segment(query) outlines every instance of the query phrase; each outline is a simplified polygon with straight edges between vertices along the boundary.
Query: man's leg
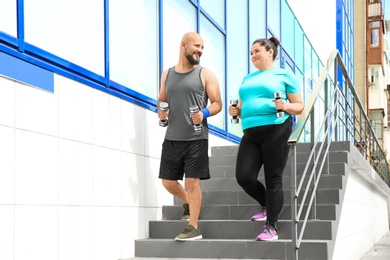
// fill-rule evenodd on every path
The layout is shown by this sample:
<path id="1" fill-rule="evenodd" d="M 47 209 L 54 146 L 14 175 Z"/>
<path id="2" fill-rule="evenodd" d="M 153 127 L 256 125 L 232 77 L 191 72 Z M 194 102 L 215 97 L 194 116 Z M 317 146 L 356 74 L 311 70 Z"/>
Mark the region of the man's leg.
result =
<path id="1" fill-rule="evenodd" d="M 200 179 L 198 178 L 185 178 L 185 182 L 188 193 L 188 201 L 191 214 L 190 215 L 190 219 L 188 224 L 193 226 L 194 228 L 198 229 L 198 221 L 200 213 L 202 198 L 202 194 L 200 184 Z"/>
<path id="2" fill-rule="evenodd" d="M 163 178 L 162 183 L 166 190 L 183 201 L 183 202 L 188 204 L 189 202 L 187 191 L 184 188 L 177 180 L 168 180 L 164 179 Z"/>

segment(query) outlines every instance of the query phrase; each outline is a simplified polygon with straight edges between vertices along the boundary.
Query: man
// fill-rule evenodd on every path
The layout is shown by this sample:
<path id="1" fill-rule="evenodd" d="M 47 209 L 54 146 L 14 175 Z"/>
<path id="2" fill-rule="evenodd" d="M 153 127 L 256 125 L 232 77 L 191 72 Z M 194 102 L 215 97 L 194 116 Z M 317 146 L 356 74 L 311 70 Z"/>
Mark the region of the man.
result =
<path id="1" fill-rule="evenodd" d="M 184 35 L 181 41 L 179 59 L 178 63 L 173 67 L 164 71 L 161 77 L 160 90 L 157 108 L 161 102 L 166 102 L 170 105 L 168 111 L 158 111 L 158 116 L 160 120 L 168 119 L 168 124 L 162 148 L 160 171 L 159 177 L 167 191 L 184 201 L 184 210 L 183 219 L 189 218 L 188 224 L 184 231 L 174 239 L 181 241 L 194 240 L 203 238 L 198 227 L 198 222 L 202 199 L 202 193 L 200 185 L 200 179 L 210 179 L 209 169 L 208 146 L 208 132 L 207 117 L 215 115 L 221 111 L 222 105 L 218 80 L 211 71 L 199 65 L 204 46 L 202 37 L 198 33 L 190 32 Z M 198 105 L 199 113 L 190 113 L 189 107 Z M 182 180 L 185 173 L 185 189 L 178 181 Z M 201 125 L 200 131 L 195 131 L 194 125 Z M 207 108 L 208 100 L 210 104 Z"/>

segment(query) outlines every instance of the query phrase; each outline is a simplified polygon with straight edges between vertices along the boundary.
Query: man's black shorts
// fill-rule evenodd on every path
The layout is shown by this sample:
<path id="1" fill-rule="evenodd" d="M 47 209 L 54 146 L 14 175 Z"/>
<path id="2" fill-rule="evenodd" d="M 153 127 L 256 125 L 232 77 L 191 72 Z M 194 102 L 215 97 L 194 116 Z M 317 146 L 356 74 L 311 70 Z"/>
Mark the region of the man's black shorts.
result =
<path id="1" fill-rule="evenodd" d="M 177 141 L 163 140 L 160 169 L 159 178 L 170 180 L 183 180 L 183 175 L 187 178 L 191 178 L 210 179 L 209 169 L 208 142 L 207 138 L 202 140 L 188 141 Z"/>

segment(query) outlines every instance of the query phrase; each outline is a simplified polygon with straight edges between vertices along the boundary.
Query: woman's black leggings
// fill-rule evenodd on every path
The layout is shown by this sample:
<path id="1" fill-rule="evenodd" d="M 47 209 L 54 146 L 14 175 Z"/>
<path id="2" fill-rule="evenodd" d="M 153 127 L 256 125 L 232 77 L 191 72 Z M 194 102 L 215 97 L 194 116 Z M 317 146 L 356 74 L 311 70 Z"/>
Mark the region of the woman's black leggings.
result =
<path id="1" fill-rule="evenodd" d="M 288 148 L 288 139 L 292 130 L 292 121 L 290 116 L 283 124 L 262 126 L 244 130 L 244 134 L 239 147 L 236 166 L 236 178 L 239 185 L 243 188 L 245 192 L 256 200 L 262 206 L 267 207 L 267 221 L 271 224 L 276 225 L 280 213 L 283 206 L 283 189 L 282 176 L 287 160 L 289 151 Z M 264 164 L 265 186 L 258 180 L 259 171 Z"/>

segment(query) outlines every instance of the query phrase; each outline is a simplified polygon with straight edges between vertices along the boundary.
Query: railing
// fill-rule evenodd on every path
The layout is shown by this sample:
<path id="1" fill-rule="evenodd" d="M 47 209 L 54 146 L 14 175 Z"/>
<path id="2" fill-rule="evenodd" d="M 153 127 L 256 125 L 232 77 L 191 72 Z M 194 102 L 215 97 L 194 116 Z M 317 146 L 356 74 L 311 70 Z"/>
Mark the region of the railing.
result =
<path id="1" fill-rule="evenodd" d="M 298 259 L 298 252 L 309 216 L 314 219 L 316 218 L 315 194 L 322 173 L 329 170 L 329 149 L 332 141 L 349 141 L 354 143 L 364 157 L 371 165 L 386 184 L 390 186 L 388 162 L 356 92 L 345 68 L 338 50 L 333 50 L 317 81 L 289 139 L 291 166 L 291 189 L 292 241 L 293 259 Z M 301 177 L 299 183 L 297 183 L 296 143 L 311 143 L 311 149 Z M 306 216 L 302 216 L 305 205 L 307 206 Z M 298 197 L 303 197 L 298 208 Z M 301 221 L 301 226 L 298 233 L 298 225 Z"/>

